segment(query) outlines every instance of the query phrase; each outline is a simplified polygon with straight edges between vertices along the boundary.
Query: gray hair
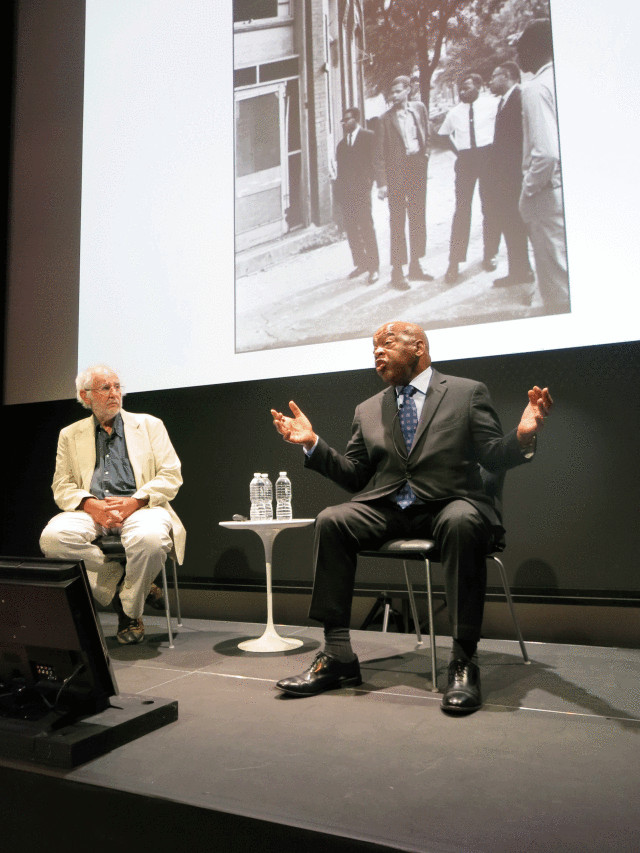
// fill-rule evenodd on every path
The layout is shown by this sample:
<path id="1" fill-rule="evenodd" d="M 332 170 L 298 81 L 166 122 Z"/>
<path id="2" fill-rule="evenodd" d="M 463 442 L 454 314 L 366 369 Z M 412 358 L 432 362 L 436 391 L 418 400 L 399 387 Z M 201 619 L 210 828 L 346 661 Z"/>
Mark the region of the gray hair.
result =
<path id="1" fill-rule="evenodd" d="M 83 400 L 80 394 L 81 390 L 90 391 L 94 376 L 99 375 L 110 375 L 108 374 L 119 375 L 112 368 L 104 364 L 98 364 L 89 367 L 78 374 L 75 381 L 76 389 L 76 397 L 79 403 L 85 408 L 90 409 L 91 407 L 87 402 Z"/>

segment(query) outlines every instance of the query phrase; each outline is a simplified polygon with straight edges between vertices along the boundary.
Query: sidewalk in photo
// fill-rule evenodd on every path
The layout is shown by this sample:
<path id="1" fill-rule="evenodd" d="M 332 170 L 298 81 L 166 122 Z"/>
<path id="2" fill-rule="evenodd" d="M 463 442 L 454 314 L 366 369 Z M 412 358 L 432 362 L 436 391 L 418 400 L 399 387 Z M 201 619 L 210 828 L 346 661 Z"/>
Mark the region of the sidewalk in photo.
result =
<path id="1" fill-rule="evenodd" d="M 388 203 L 378 199 L 374 188 L 373 213 L 381 258 L 380 281 L 370 286 L 365 275 L 353 280 L 347 277 L 354 265 L 346 239 L 294 254 L 283 250 L 280 261 L 236 277 L 236 351 L 241 352 L 365 337 L 391 317 L 407 316 L 427 330 L 527 318 L 544 313 L 534 285 L 520 285 L 504 288 L 493 288 L 493 279 L 507 274 L 506 249 L 502 240 L 495 273 L 482 270 L 482 216 L 477 188 L 474 199 L 471 236 L 466 264 L 461 265 L 458 283 L 448 284 L 443 280 L 448 263 L 450 229 L 455 204 L 454 189 L 454 155 L 445 151 L 435 151 L 430 159 L 427 189 L 427 251 L 422 267 L 436 278 L 433 282 L 411 282 L 411 289 L 402 293 L 390 286 Z M 243 269 L 251 269 L 245 262 Z"/>

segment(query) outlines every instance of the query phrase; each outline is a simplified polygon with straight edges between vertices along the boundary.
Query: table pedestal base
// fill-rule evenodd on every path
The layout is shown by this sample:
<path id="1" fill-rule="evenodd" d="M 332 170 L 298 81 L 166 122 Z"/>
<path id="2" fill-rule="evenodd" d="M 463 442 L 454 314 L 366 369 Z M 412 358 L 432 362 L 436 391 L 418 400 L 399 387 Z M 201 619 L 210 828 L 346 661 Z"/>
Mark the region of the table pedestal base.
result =
<path id="1" fill-rule="evenodd" d="M 238 644 L 238 648 L 244 651 L 257 652 L 276 652 L 292 650 L 303 645 L 303 640 L 290 638 L 283 638 L 275 631 L 267 631 L 260 637 L 255 639 L 244 641 Z"/>

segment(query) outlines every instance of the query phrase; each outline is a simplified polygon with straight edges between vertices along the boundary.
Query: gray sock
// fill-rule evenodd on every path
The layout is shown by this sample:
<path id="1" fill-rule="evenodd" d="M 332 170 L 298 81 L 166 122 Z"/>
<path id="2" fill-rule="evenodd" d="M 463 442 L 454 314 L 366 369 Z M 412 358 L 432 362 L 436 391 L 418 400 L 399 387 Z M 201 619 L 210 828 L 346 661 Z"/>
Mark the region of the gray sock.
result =
<path id="1" fill-rule="evenodd" d="M 325 646 L 324 650 L 326 654 L 341 662 L 346 663 L 352 661 L 356 657 L 351 645 L 349 628 L 329 626 L 325 625 L 324 630 Z"/>

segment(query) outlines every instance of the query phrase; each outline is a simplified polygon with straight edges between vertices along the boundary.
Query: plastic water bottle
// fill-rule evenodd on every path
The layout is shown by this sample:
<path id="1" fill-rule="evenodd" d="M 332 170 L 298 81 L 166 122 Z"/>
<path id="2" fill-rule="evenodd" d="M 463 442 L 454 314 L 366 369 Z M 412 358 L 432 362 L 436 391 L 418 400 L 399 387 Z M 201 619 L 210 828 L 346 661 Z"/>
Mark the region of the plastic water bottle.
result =
<path id="1" fill-rule="evenodd" d="M 292 505 L 291 501 L 292 495 L 292 490 L 291 483 L 285 471 L 281 471 L 276 482 L 276 518 L 279 520 L 285 520 L 292 519 Z"/>
<path id="2" fill-rule="evenodd" d="M 261 475 L 265 485 L 265 520 L 273 520 L 273 485 L 267 473 L 265 473 Z"/>
<path id="3" fill-rule="evenodd" d="M 260 521 L 265 520 L 266 516 L 265 503 L 265 484 L 260 473 L 255 473 L 250 484 L 250 499 L 251 503 L 250 512 L 250 517 L 251 521 Z"/>

